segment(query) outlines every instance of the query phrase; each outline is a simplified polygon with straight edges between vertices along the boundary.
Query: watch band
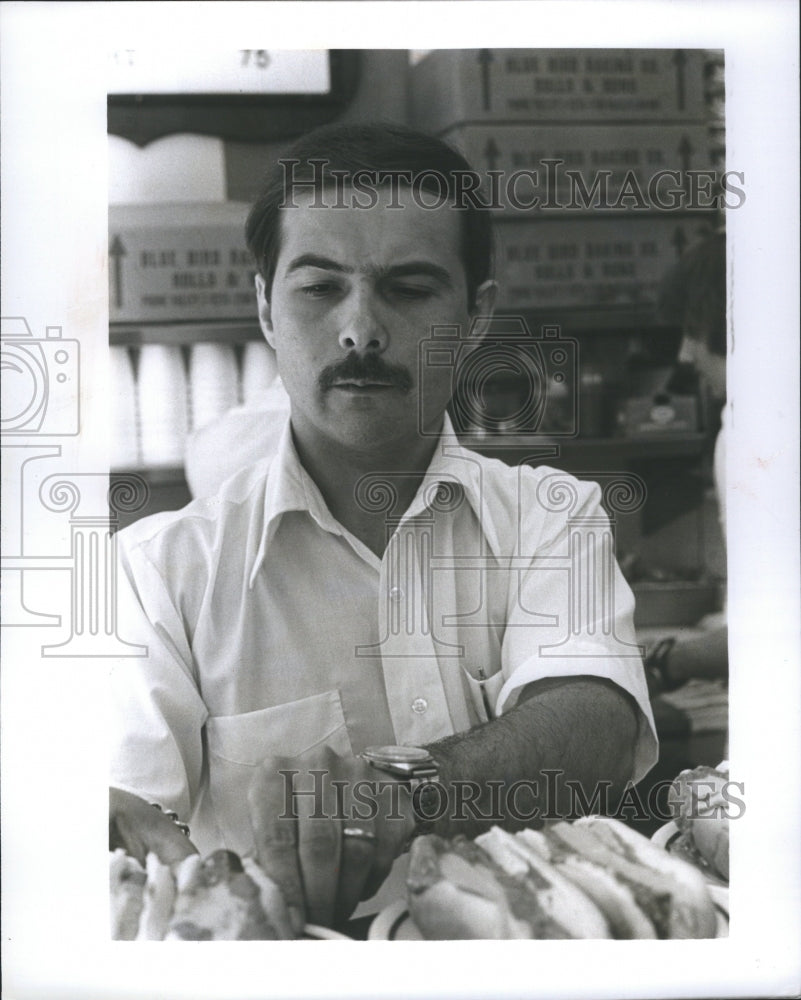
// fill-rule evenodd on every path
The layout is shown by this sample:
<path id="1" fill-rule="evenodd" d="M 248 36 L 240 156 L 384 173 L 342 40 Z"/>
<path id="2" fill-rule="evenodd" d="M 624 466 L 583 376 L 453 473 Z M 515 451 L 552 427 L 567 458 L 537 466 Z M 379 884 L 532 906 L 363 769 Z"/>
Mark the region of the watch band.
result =
<path id="1" fill-rule="evenodd" d="M 440 808 L 442 804 L 442 786 L 438 779 L 422 779 L 412 791 L 412 803 L 415 821 L 415 828 L 410 837 L 406 848 L 415 837 L 433 832 L 437 821 L 441 816 Z"/>
<path id="2" fill-rule="evenodd" d="M 436 809 L 440 807 L 442 794 L 439 776 L 439 768 L 433 756 L 424 748 L 401 746 L 383 746 L 379 747 L 367 747 L 361 755 L 377 770 L 390 774 L 406 784 L 411 792 L 415 823 L 415 828 L 410 837 L 409 842 L 417 836 L 431 832 L 436 820 L 429 815 L 433 812 L 432 804 L 436 798 Z M 437 818 L 442 815 L 439 811 Z"/>

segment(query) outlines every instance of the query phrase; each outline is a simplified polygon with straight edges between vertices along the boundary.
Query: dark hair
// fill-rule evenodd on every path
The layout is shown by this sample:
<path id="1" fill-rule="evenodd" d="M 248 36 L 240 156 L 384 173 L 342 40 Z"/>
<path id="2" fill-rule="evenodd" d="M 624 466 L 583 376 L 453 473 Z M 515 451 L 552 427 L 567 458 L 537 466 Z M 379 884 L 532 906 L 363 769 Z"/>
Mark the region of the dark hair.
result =
<path id="1" fill-rule="evenodd" d="M 408 128 L 392 124 L 335 124 L 316 129 L 295 141 L 269 168 L 258 197 L 248 215 L 245 231 L 248 247 L 269 290 L 273 280 L 280 248 L 280 209 L 290 200 L 293 182 L 301 181 L 307 190 L 312 180 L 319 189 L 364 171 L 378 175 L 392 173 L 410 174 L 418 186 L 454 203 L 461 214 L 461 256 L 465 268 L 469 305 L 473 308 L 478 287 L 492 275 L 493 239 L 490 211 L 475 193 L 480 179 L 461 154 L 439 139 Z"/>
<path id="2" fill-rule="evenodd" d="M 661 319 L 668 325 L 680 327 L 687 336 L 705 343 L 709 352 L 726 357 L 726 240 L 724 231 L 715 231 L 688 249 L 666 275 L 660 287 L 658 308 Z"/>

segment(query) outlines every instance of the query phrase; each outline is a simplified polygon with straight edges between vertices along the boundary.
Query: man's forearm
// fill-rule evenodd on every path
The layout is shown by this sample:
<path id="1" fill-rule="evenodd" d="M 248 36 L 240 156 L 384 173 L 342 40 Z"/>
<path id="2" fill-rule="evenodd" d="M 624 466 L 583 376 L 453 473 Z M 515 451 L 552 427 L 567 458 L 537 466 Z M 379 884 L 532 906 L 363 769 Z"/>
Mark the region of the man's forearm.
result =
<path id="1" fill-rule="evenodd" d="M 716 680 L 726 680 L 728 676 L 728 628 L 724 626 L 687 639 L 681 638 L 668 653 L 666 667 L 668 679 L 678 685 L 693 679 Z"/>
<path id="2" fill-rule="evenodd" d="M 460 832 L 471 837 L 494 822 L 513 827 L 538 824 L 542 819 L 566 814 L 576 802 L 576 787 L 588 802 L 604 782 L 612 803 L 631 776 L 637 727 L 636 711 L 627 695 L 612 683 L 598 678 L 577 677 L 544 680 L 525 688 L 519 704 L 507 714 L 467 732 L 449 737 L 429 746 L 439 764 L 442 784 L 448 789 L 448 813 L 436 822 L 435 831 L 449 837 Z"/>

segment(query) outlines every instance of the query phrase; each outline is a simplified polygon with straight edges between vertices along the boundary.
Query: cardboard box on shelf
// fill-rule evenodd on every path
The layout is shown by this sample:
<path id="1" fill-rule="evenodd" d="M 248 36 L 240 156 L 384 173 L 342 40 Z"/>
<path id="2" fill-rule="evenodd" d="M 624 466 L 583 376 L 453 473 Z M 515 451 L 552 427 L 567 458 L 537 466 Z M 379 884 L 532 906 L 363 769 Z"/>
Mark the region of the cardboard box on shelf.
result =
<path id="1" fill-rule="evenodd" d="M 626 437 L 633 439 L 649 438 L 661 434 L 690 433 L 698 431 L 698 403 L 695 397 L 687 396 L 672 396 L 665 394 L 658 394 L 654 397 L 637 397 L 624 400 L 619 410 L 617 419 L 619 431 Z"/>
<path id="2" fill-rule="evenodd" d="M 707 115 L 703 83 L 705 51 L 698 49 L 457 49 L 431 51 L 411 71 L 411 124 L 436 133 L 466 122 L 505 121 L 571 122 L 704 121 Z"/>
<path id="3" fill-rule="evenodd" d="M 442 138 L 460 150 L 482 179 L 481 194 L 494 210 L 527 214 L 558 211 L 575 212 L 622 210 L 656 211 L 705 210 L 720 206 L 726 194 L 731 202 L 737 195 L 720 190 L 721 172 L 713 168 L 710 131 L 703 125 L 580 125 L 568 127 L 527 123 L 466 125 L 449 130 Z"/>
<path id="4" fill-rule="evenodd" d="M 155 323 L 256 318 L 256 305 L 253 278 L 255 270 L 245 243 L 244 224 L 248 209 L 247 204 L 228 203 L 168 204 L 111 206 L 109 210 L 109 309 L 111 322 Z"/>
<path id="5" fill-rule="evenodd" d="M 721 609 L 721 585 L 713 581 L 690 582 L 686 581 L 666 581 L 662 582 L 639 582 L 632 584 L 635 601 L 634 623 L 638 629 L 661 626 L 694 626 L 703 616 Z"/>
<path id="6" fill-rule="evenodd" d="M 498 242 L 496 272 L 499 283 L 499 309 L 546 310 L 550 308 L 620 308 L 652 306 L 655 302 L 659 285 L 669 266 L 674 263 L 685 247 L 709 229 L 709 221 L 699 217 L 664 215 L 630 218 L 541 218 L 516 221 L 502 219 L 497 226 Z"/>

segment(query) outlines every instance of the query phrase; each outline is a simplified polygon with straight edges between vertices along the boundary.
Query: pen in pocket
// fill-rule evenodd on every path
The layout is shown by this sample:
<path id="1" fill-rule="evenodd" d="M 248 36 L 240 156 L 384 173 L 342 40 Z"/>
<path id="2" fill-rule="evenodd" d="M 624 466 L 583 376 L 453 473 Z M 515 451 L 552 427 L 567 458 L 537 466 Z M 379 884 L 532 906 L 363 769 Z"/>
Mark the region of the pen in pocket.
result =
<path id="1" fill-rule="evenodd" d="M 478 668 L 479 683 L 482 699 L 488 720 L 493 718 L 493 714 L 491 710 L 488 696 L 484 685 L 487 678 L 482 667 Z"/>

